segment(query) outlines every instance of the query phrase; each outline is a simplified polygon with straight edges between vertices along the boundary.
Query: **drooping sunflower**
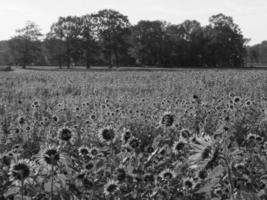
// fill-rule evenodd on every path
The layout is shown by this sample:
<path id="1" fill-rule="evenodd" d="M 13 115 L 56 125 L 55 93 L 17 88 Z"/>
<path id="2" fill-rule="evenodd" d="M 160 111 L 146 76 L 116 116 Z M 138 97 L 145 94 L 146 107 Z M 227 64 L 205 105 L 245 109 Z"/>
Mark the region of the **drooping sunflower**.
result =
<path id="1" fill-rule="evenodd" d="M 124 144 L 126 144 L 132 136 L 131 131 L 129 129 L 125 129 L 125 127 L 122 134 L 122 138 L 121 139 Z"/>
<path id="2" fill-rule="evenodd" d="M 23 159 L 16 162 L 12 163 L 10 169 L 9 174 L 12 181 L 18 181 L 23 182 L 32 175 L 34 166 L 33 162 L 30 161 L 26 159 Z"/>
<path id="3" fill-rule="evenodd" d="M 99 134 L 98 132 L 98 136 L 101 142 L 105 142 L 109 143 L 113 142 L 116 136 L 115 134 L 115 130 L 110 126 L 100 129 Z"/>
<path id="4" fill-rule="evenodd" d="M 58 130 L 58 137 L 59 141 L 64 142 L 69 142 L 73 144 L 74 143 L 76 138 L 75 136 L 76 136 L 74 131 L 70 128 L 68 127 L 64 127 Z"/>
<path id="5" fill-rule="evenodd" d="M 104 186 L 104 194 L 107 196 L 112 195 L 119 189 L 118 184 L 118 182 L 113 180 L 109 180 Z"/>
<path id="6" fill-rule="evenodd" d="M 191 168 L 198 168 L 203 169 L 208 168 L 212 168 L 214 165 L 218 160 L 220 155 L 218 146 L 214 140 L 209 136 L 205 135 L 206 136 L 200 136 L 195 138 L 194 142 L 192 142 L 190 143 L 191 151 L 191 156 L 189 157 L 189 161 L 191 165 Z"/>
<path id="7" fill-rule="evenodd" d="M 160 126 L 167 127 L 171 127 L 173 125 L 174 121 L 174 119 L 175 119 L 173 114 L 169 112 L 165 112 L 161 118 L 160 122 Z"/>

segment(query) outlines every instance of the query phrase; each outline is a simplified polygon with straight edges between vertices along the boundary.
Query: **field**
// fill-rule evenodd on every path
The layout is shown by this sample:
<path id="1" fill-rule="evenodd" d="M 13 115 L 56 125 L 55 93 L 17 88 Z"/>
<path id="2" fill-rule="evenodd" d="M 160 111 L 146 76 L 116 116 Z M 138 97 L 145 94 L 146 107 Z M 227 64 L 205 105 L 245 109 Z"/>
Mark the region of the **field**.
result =
<path id="1" fill-rule="evenodd" d="M 0 137 L 0 199 L 90 199 L 94 200 L 103 199 L 143 199 L 165 199 L 206 200 L 235 199 L 260 200 L 266 199 L 267 183 L 267 70 L 208 70 L 152 71 L 81 71 L 17 70 L 10 72 L 0 72 L 0 118 L 1 122 Z"/>

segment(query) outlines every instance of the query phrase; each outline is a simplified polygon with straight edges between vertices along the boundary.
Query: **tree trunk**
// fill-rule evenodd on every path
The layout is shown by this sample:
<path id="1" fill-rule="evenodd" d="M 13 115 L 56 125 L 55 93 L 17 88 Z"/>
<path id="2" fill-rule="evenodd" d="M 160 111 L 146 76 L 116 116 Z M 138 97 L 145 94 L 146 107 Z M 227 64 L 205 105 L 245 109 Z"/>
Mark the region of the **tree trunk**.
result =
<path id="1" fill-rule="evenodd" d="M 109 68 L 112 68 L 112 52 L 113 51 L 109 50 Z"/>
<path id="2" fill-rule="evenodd" d="M 115 52 L 115 57 L 116 67 L 118 67 L 118 53 L 116 49 L 115 51 L 114 54 Z"/>
<path id="3" fill-rule="evenodd" d="M 90 58 L 88 50 L 87 49 L 86 62 L 86 68 L 89 69 L 90 67 Z"/>

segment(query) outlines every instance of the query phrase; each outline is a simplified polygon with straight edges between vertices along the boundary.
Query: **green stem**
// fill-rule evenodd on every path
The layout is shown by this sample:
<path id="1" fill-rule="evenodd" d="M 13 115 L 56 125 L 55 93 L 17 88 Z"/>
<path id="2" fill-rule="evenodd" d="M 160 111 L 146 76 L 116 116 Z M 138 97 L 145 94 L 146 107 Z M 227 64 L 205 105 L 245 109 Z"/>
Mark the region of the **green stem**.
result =
<path id="1" fill-rule="evenodd" d="M 23 200 L 24 198 L 24 193 L 23 195 L 24 191 L 24 180 L 22 180 L 21 183 L 21 199 Z"/>
<path id="2" fill-rule="evenodd" d="M 224 159 L 227 168 L 227 172 L 230 184 L 230 197 L 231 195 L 230 199 L 232 200 L 235 200 L 234 195 L 234 186 L 233 182 L 232 175 L 228 160 L 224 157 L 226 156 L 223 156 L 223 161 Z"/>
<path id="3" fill-rule="evenodd" d="M 52 178 L 51 183 L 51 200 L 53 200 L 53 189 L 54 175 L 54 166 L 52 163 L 51 174 L 51 180 Z"/>

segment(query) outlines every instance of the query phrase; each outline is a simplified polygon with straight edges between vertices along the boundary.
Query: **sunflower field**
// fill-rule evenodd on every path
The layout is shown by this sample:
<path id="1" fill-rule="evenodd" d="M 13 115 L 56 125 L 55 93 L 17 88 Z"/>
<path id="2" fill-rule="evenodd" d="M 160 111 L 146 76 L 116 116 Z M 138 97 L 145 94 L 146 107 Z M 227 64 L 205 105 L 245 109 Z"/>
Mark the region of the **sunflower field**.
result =
<path id="1" fill-rule="evenodd" d="M 109 72 L 39 72 L 29 71 L 0 72 L 0 200 L 135 200 L 267 200 L 267 71 L 209 70 L 198 71 L 184 70 L 173 72 L 135 72 L 131 71 Z"/>

